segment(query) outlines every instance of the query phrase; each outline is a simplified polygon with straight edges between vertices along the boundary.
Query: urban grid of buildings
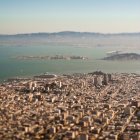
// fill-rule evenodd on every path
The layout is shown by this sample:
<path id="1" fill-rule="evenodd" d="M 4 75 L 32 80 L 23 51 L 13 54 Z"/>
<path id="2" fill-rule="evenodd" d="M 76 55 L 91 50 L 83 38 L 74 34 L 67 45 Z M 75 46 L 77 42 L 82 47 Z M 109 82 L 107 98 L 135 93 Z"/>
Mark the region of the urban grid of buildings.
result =
<path id="1" fill-rule="evenodd" d="M 32 78 L 14 79 L 10 79 L 6 82 L 0 85 L 0 140 L 140 140 L 140 75 L 136 74 L 128 74 L 124 73 L 120 74 L 106 74 L 102 72 L 98 71 L 93 73 L 85 74 L 61 75 L 50 75 L 46 74 L 38 76 Z"/>

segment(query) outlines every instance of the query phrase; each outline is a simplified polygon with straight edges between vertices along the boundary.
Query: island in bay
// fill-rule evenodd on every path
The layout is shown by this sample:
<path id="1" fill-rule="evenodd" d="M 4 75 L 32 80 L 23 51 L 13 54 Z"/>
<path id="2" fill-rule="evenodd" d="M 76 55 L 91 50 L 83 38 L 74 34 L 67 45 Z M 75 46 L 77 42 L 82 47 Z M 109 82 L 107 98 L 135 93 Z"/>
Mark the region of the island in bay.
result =
<path id="1" fill-rule="evenodd" d="M 118 53 L 116 54 L 114 54 L 103 58 L 102 60 L 120 60 L 118 61 L 127 60 L 140 60 L 140 54 L 134 53 L 119 53 L 121 54 Z"/>
<path id="2" fill-rule="evenodd" d="M 34 59 L 43 60 L 74 60 L 72 59 L 77 60 L 84 60 L 88 59 L 88 57 L 82 56 L 71 56 L 59 55 L 56 55 L 52 56 L 17 56 L 16 59 L 25 60 L 30 60 Z"/>

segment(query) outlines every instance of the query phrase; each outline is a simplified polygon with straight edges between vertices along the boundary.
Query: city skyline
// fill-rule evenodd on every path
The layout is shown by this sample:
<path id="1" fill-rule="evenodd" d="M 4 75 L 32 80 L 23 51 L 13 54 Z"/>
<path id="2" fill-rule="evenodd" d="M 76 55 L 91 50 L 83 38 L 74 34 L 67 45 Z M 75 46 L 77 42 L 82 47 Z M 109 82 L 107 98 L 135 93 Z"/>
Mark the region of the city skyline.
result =
<path id="1" fill-rule="evenodd" d="M 139 10 L 140 1 L 136 0 L 116 0 L 118 1 L 106 0 L 78 0 L 74 1 L 74 0 L 69 1 L 63 0 L 58 1 L 56 0 L 50 1 L 52 0 L 39 0 L 41 1 L 33 0 L 28 1 L 16 0 L 7 0 L 3 1 L 0 1 L 0 34 L 14 34 L 23 33 L 46 32 L 51 32 L 68 31 L 91 32 L 110 33 L 133 32 L 139 32 L 140 18 L 140 8 Z"/>

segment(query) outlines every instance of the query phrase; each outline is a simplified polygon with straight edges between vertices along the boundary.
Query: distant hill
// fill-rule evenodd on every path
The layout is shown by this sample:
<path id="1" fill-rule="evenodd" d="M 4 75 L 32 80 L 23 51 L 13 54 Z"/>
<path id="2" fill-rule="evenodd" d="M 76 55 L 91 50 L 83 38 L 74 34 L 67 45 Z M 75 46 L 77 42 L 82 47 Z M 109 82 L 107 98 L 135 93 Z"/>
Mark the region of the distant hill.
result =
<path id="1" fill-rule="evenodd" d="M 117 54 L 107 57 L 103 58 L 103 60 L 120 60 L 118 61 L 122 60 L 120 61 L 125 60 L 140 60 L 140 54 L 132 53 L 124 53 L 122 54 Z"/>
<path id="2" fill-rule="evenodd" d="M 99 36 L 97 37 L 102 36 L 106 37 L 109 36 L 107 37 L 114 36 L 140 36 L 140 32 L 132 33 L 105 33 L 107 34 L 103 33 L 89 32 L 80 32 L 68 31 L 64 31 L 62 32 L 57 32 L 49 33 L 45 32 L 47 33 L 43 32 L 35 33 L 31 33 L 15 34 L 8 35 L 6 34 L 0 34 L 0 37 L 45 37 L 52 36 L 50 37 L 55 36 L 53 37 L 58 36 L 68 36 L 73 37 L 71 36 L 75 37 L 78 36 L 76 37 L 81 37 L 86 36 L 84 37 L 95 36 Z"/>
<path id="3" fill-rule="evenodd" d="M 47 33 L 34 33 L 24 34 L 6 35 L 0 35 L 0 45 L 15 45 L 34 44 L 36 45 L 41 44 L 57 44 L 55 45 L 64 44 L 64 45 L 66 44 L 80 46 L 88 46 L 93 47 L 98 46 L 96 47 L 109 46 L 118 46 L 122 45 L 124 46 L 133 47 L 140 46 L 140 33 L 126 33 L 112 34 L 108 34 L 89 32 L 79 32 L 67 31 L 63 31 L 65 32 Z"/>

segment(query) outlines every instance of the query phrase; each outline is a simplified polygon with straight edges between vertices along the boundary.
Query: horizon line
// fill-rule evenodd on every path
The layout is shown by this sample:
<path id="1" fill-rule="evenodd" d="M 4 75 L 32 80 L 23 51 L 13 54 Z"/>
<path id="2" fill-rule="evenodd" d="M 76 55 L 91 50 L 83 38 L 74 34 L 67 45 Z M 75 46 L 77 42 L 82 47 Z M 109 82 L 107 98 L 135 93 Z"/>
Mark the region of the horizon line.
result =
<path id="1" fill-rule="evenodd" d="M 56 31 L 52 32 L 27 32 L 23 33 L 25 32 L 18 33 L 14 33 L 8 34 L 9 33 L 5 34 L 1 33 L 3 34 L 0 33 L 0 35 L 10 35 L 8 36 L 12 35 L 10 36 L 15 35 L 23 35 L 38 34 L 46 34 L 44 33 L 49 34 L 53 34 L 64 33 L 68 32 L 75 33 L 85 33 L 98 34 L 107 35 L 111 35 L 126 34 L 136 34 L 140 33 L 140 31 L 136 32 L 105 32 L 107 33 L 101 32 L 96 32 L 82 31 L 75 31 L 71 30 L 73 31 L 67 30 L 62 31 L 64 30 L 60 31 L 58 31 L 54 32 Z"/>

